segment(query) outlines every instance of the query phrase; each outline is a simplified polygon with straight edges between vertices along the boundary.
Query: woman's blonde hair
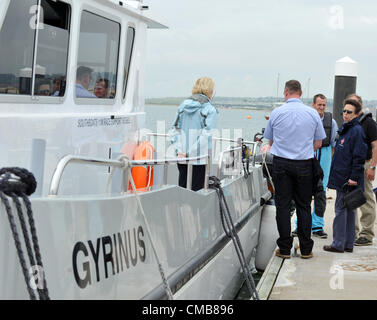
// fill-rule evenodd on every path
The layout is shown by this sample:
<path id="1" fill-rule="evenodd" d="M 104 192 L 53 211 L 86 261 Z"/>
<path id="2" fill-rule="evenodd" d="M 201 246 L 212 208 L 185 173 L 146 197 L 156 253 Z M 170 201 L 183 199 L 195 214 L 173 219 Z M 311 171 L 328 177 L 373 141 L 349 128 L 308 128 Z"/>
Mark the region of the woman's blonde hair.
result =
<path id="1" fill-rule="evenodd" d="M 211 78 L 207 77 L 200 77 L 196 82 L 192 90 L 192 94 L 203 94 L 207 96 L 207 97 L 211 99 L 214 91 L 215 83 Z"/>

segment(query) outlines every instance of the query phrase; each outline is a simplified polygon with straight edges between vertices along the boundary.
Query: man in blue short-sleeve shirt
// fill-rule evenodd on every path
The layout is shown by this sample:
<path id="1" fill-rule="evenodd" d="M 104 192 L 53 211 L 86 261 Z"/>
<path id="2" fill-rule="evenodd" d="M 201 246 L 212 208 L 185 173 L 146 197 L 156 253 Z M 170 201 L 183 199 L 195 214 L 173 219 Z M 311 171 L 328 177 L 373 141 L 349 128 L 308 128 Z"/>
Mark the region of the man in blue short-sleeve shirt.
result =
<path id="1" fill-rule="evenodd" d="M 270 140 L 271 152 L 273 156 L 273 179 L 275 190 L 276 217 L 279 236 L 277 242 L 278 248 L 275 255 L 289 259 L 293 241 L 291 234 L 290 211 L 291 200 L 295 200 L 298 225 L 297 232 L 300 243 L 301 258 L 312 258 L 313 241 L 311 237 L 311 228 L 312 224 L 311 209 L 313 176 L 312 161 L 315 151 L 321 147 L 322 141 L 326 136 L 321 120 L 316 110 L 303 104 L 300 99 L 302 94 L 301 84 L 296 80 L 291 80 L 285 83 L 284 95 L 286 103 L 271 112 L 270 118 L 264 133 L 264 137 Z"/>

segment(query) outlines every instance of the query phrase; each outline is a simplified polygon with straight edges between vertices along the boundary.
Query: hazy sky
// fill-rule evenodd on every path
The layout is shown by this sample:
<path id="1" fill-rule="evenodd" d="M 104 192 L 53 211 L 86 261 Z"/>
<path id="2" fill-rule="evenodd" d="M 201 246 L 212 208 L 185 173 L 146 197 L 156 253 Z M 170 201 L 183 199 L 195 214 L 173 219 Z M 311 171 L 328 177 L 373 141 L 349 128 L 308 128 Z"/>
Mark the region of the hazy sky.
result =
<path id="1" fill-rule="evenodd" d="M 216 83 L 216 96 L 243 96 L 247 97 L 276 96 L 278 73 L 280 77 L 279 94 L 282 98 L 283 86 L 286 80 L 297 79 L 303 85 L 304 97 L 311 96 L 319 92 L 333 98 L 334 69 L 336 60 L 348 56 L 358 62 L 358 76 L 357 91 L 365 100 L 377 99 L 377 0 L 263 0 L 144 0 L 144 5 L 149 5 L 151 14 L 169 25 L 169 30 L 148 30 L 146 97 L 188 96 L 195 81 L 199 76 L 210 76 Z"/>

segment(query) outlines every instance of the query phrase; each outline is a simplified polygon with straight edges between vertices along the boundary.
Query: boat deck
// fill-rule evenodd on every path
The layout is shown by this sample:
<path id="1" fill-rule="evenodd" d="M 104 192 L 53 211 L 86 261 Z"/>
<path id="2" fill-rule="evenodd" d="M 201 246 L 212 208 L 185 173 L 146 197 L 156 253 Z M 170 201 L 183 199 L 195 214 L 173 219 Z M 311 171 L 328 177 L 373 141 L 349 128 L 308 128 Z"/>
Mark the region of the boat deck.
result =
<path id="1" fill-rule="evenodd" d="M 327 208 L 325 214 L 325 231 L 330 236 L 326 239 L 313 238 L 314 242 L 313 252 L 314 257 L 308 260 L 300 258 L 299 253 L 297 257 L 293 256 L 289 259 L 283 259 L 273 255 L 258 285 L 260 299 L 278 300 L 377 300 L 377 239 L 375 238 L 372 246 L 355 246 L 353 253 L 331 253 L 323 250 L 323 245 L 330 245 L 332 241 L 332 223 L 335 215 L 334 210 L 334 204 L 336 195 L 334 190 L 327 190 Z M 295 227 L 294 218 L 292 217 L 292 231 Z M 375 223 L 375 235 L 377 230 Z"/>

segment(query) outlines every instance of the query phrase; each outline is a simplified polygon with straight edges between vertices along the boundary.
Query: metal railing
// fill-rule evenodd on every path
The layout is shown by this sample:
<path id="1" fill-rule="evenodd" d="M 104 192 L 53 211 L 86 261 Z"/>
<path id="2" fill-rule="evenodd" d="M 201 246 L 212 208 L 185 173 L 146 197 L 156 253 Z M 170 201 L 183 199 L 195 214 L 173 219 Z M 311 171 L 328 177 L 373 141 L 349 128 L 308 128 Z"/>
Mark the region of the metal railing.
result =
<path id="1" fill-rule="evenodd" d="M 212 137 L 213 142 L 214 140 L 213 147 L 213 155 L 216 155 L 217 147 L 217 143 L 215 142 L 228 142 L 237 143 L 237 147 L 228 149 L 223 151 L 219 154 L 219 166 L 217 172 L 217 177 L 220 178 L 223 165 L 223 161 L 224 157 L 227 153 L 232 153 L 236 151 L 240 152 L 240 156 L 239 158 L 241 162 L 242 160 L 242 150 L 241 145 L 243 144 L 248 145 L 252 145 L 252 156 L 255 156 L 257 149 L 261 144 L 261 142 L 259 141 L 251 141 L 243 140 L 242 138 L 234 139 Z M 168 134 L 156 133 L 147 133 L 146 135 L 149 142 L 151 137 L 161 137 L 168 138 L 169 136 Z M 252 164 L 255 165 L 255 159 Z"/>
<path id="2" fill-rule="evenodd" d="M 242 168 L 242 147 L 235 147 L 237 148 L 232 148 L 221 152 L 219 158 L 219 163 L 217 173 L 217 178 L 220 178 L 223 168 L 224 161 L 224 157 L 227 153 L 232 154 L 233 152 L 233 154 L 237 152 L 239 154 L 238 157 L 233 157 L 232 161 L 233 165 L 232 168 L 233 170 L 237 168 Z M 236 164 L 238 158 L 240 166 L 241 167 L 237 167 Z"/>
<path id="3" fill-rule="evenodd" d="M 252 154 L 255 155 L 259 142 L 258 142 L 243 140 L 240 138 L 236 140 L 234 139 L 221 138 L 213 137 L 212 139 L 216 141 L 226 142 L 230 142 L 237 143 L 239 147 L 242 144 L 249 145 L 253 145 Z M 217 144 L 215 142 L 214 147 L 214 153 L 216 153 L 216 146 Z"/>
<path id="4" fill-rule="evenodd" d="M 210 163 L 208 154 L 199 157 L 166 159 L 144 160 L 128 160 L 127 162 L 129 166 L 125 167 L 125 162 L 122 158 L 122 156 L 117 160 L 111 160 L 87 157 L 83 156 L 67 155 L 59 161 L 56 167 L 51 181 L 49 193 L 50 196 L 54 196 L 58 195 L 59 188 L 62 176 L 67 165 L 71 163 L 75 163 L 88 165 L 105 166 L 122 169 L 123 178 L 121 185 L 121 191 L 126 193 L 128 184 L 128 179 L 125 179 L 126 175 L 126 170 L 130 167 L 164 165 L 163 185 L 167 185 L 167 173 L 168 165 L 180 163 L 188 164 L 187 183 L 187 188 L 191 190 L 192 184 L 192 167 L 194 162 L 205 160 L 205 174 L 204 189 L 208 191 L 208 185 L 210 169 Z"/>
<path id="5" fill-rule="evenodd" d="M 252 154 L 255 155 L 258 145 L 260 144 L 259 141 L 250 141 L 242 140 L 241 138 L 235 139 L 220 138 L 216 137 L 212 137 L 213 142 L 214 141 L 229 142 L 237 143 L 239 146 L 241 142 L 242 143 L 248 145 L 253 145 Z M 168 138 L 169 136 L 168 134 L 152 133 L 148 133 L 146 134 L 148 141 L 150 141 L 150 137 L 163 137 Z M 217 144 L 215 142 L 214 145 L 214 149 L 213 147 L 214 153 L 215 155 L 216 153 L 216 148 Z"/>

